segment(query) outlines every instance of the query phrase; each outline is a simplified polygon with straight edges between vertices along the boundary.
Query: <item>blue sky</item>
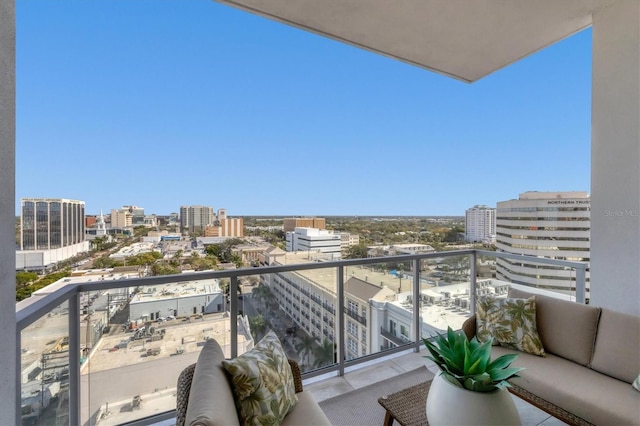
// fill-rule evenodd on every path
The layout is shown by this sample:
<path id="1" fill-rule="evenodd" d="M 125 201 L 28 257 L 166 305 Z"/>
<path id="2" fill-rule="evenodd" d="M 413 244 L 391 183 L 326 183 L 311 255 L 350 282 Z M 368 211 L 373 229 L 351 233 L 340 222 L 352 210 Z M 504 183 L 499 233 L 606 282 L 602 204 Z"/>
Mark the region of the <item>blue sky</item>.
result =
<path id="1" fill-rule="evenodd" d="M 229 215 L 464 215 L 464 210 L 476 204 L 494 205 L 526 191 L 590 191 L 591 30 L 586 30 L 471 85 L 206 0 L 64 1 L 17 0 L 17 142 L 16 185 L 17 207 L 21 197 L 56 197 L 85 200 L 88 214 L 132 204 L 144 207 L 146 213 L 167 214 L 178 211 L 180 205 L 205 205 L 227 209 Z"/>

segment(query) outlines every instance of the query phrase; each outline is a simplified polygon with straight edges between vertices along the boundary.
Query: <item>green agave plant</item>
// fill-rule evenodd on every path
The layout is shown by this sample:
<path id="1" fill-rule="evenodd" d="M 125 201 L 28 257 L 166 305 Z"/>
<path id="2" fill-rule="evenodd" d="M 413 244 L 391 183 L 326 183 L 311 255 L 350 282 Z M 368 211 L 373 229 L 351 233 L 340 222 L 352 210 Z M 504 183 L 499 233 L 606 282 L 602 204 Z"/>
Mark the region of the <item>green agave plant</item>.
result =
<path id="1" fill-rule="evenodd" d="M 514 368 L 508 366 L 517 358 L 517 354 L 502 355 L 491 362 L 491 340 L 481 343 L 474 337 L 470 342 L 462 331 L 456 332 L 449 327 L 446 334 L 438 334 L 431 343 L 428 339 L 421 339 L 432 356 L 424 356 L 435 362 L 439 367 L 444 378 L 453 385 L 477 392 L 490 392 L 496 389 L 510 387 L 508 379 L 515 377 L 524 368 Z"/>

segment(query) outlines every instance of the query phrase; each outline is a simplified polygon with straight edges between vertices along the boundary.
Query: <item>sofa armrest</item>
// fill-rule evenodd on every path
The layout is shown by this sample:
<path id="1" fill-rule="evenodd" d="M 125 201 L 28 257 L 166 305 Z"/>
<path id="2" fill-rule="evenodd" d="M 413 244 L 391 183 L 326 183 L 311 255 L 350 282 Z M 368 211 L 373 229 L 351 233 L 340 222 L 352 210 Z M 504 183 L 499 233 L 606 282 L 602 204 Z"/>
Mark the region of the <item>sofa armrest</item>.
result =
<path id="1" fill-rule="evenodd" d="M 462 326 L 462 329 L 466 336 L 468 340 L 471 340 L 476 334 L 476 315 L 474 314 L 466 320 L 464 322 Z"/>
<path id="2" fill-rule="evenodd" d="M 196 365 L 195 363 L 194 363 L 184 369 L 179 376 L 177 384 L 176 397 L 176 426 L 183 426 L 185 423 L 187 409 L 193 377 Z"/>
<path id="3" fill-rule="evenodd" d="M 292 373 L 294 382 L 295 390 L 296 393 L 299 393 L 303 391 L 303 387 L 302 383 L 301 372 L 298 364 L 295 360 L 288 359 L 289 364 L 291 368 Z"/>

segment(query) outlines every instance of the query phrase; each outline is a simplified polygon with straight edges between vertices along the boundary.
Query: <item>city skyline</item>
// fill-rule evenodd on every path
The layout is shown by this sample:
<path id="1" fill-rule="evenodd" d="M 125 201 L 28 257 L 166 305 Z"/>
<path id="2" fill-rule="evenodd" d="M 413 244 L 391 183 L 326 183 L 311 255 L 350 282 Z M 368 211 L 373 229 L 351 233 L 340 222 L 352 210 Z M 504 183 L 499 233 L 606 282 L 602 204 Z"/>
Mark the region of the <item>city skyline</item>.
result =
<path id="1" fill-rule="evenodd" d="M 134 203 L 157 215 L 177 212 L 181 204 L 231 208 L 235 215 L 462 216 L 470 206 L 514 199 L 526 191 L 590 191 L 591 32 L 590 28 L 470 85 L 328 39 L 253 16 L 207 0 L 190 2 L 31 2 L 17 0 L 17 59 L 16 214 L 20 198 L 55 197 L 85 200 L 88 214 Z"/>

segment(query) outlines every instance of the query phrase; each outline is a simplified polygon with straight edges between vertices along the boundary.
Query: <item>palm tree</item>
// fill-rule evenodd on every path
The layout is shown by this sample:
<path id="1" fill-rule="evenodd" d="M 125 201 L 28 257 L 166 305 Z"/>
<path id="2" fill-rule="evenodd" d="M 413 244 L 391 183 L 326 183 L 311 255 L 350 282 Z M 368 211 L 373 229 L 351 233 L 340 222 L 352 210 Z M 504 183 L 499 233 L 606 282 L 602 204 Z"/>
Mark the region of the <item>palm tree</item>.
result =
<path id="1" fill-rule="evenodd" d="M 249 318 L 249 323 L 252 334 L 254 338 L 254 341 L 258 341 L 263 336 L 266 329 L 267 325 L 262 315 L 258 314 L 256 316 Z"/>
<path id="2" fill-rule="evenodd" d="M 306 358 L 306 365 L 309 365 L 309 356 L 315 345 L 315 339 L 311 336 L 305 334 L 301 339 L 299 343 L 296 345 L 296 349 Z"/>
<path id="3" fill-rule="evenodd" d="M 315 361 L 313 366 L 317 368 L 329 365 L 336 362 L 335 352 L 336 348 L 336 345 L 328 339 L 324 339 L 323 343 L 314 351 Z"/>

